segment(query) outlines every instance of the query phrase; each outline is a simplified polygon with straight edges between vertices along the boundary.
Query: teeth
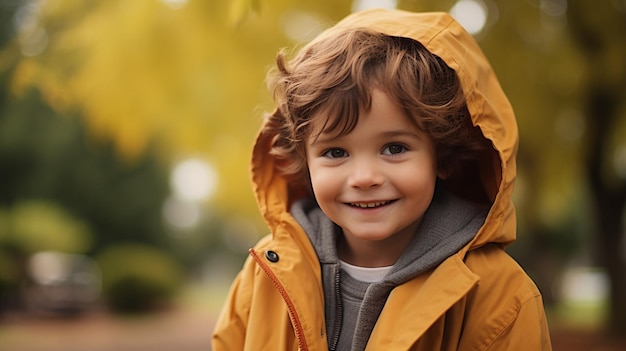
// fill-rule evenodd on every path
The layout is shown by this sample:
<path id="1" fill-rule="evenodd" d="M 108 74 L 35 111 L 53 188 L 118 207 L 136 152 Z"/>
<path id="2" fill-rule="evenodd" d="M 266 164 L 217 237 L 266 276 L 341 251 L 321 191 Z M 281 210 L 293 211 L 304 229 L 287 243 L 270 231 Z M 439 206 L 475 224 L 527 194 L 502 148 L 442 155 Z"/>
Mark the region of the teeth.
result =
<path id="1" fill-rule="evenodd" d="M 390 201 L 380 201 L 378 202 L 360 203 L 349 203 L 353 206 L 361 208 L 373 208 L 381 206 L 386 204 Z"/>

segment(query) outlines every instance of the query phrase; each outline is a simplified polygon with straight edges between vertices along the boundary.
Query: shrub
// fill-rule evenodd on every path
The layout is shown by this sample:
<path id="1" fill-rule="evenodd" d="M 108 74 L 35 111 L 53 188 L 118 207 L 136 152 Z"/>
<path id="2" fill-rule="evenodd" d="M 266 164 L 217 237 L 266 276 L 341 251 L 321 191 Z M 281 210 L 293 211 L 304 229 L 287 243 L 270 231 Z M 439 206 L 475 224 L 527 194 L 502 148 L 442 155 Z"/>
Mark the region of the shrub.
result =
<path id="1" fill-rule="evenodd" d="M 103 282 L 103 295 L 109 307 L 118 312 L 134 312 L 150 310 L 170 300 L 178 290 L 182 282 L 182 270 L 177 262 L 168 254 L 155 248 L 138 244 L 119 244 L 108 247 L 97 258 L 102 270 Z"/>

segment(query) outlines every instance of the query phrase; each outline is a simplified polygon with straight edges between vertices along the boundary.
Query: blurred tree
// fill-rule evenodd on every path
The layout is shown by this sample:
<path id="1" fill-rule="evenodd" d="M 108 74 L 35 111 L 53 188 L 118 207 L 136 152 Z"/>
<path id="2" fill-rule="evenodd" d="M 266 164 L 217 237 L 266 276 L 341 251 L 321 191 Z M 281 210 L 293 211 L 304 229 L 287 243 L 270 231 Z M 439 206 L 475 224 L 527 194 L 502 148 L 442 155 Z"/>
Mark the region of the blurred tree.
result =
<path id="1" fill-rule="evenodd" d="M 179 289 L 184 278 L 180 265 L 167 253 L 149 246 L 121 242 L 110 246 L 98 255 L 97 259 L 103 274 L 103 294 L 110 307 L 119 312 L 140 312 L 147 311 L 166 305 Z"/>
<path id="2" fill-rule="evenodd" d="M 120 158 L 109 141 L 102 139 L 88 140 L 82 119 L 72 116 L 59 116 L 41 101 L 37 92 L 33 92 L 6 105 L 0 116 L 0 164 L 3 170 L 0 174 L 0 205 L 12 208 L 21 199 L 47 199 L 63 206 L 74 216 L 88 222 L 95 234 L 92 252 L 110 243 L 122 240 L 133 240 L 163 247 L 167 247 L 168 239 L 164 234 L 161 218 L 161 206 L 169 191 L 167 171 L 155 155 L 148 150 L 131 162 Z"/>
<path id="3" fill-rule="evenodd" d="M 47 32 L 46 48 L 36 55 L 23 57 L 16 68 L 13 81 L 16 92 L 33 85 L 40 89 L 45 100 L 60 111 L 77 110 L 84 116 L 90 136 L 113 139 L 112 150 L 128 160 L 136 159 L 155 138 L 163 161 L 172 163 L 191 154 L 208 154 L 223 179 L 233 179 L 240 183 L 247 181 L 247 148 L 242 148 L 252 137 L 254 130 L 244 119 L 231 117 L 251 115 L 260 98 L 263 71 L 259 68 L 258 54 L 254 51 L 261 43 L 248 44 L 222 17 L 226 7 L 220 2 L 181 2 L 180 7 L 172 8 L 166 1 L 142 0 L 129 2 L 119 0 L 92 2 L 87 5 L 82 1 L 47 2 L 33 8 L 21 32 L 23 42 L 37 42 L 32 33 Z M 245 196 L 251 200 L 250 194 L 229 183 L 223 183 L 218 192 L 221 206 L 235 208 Z"/>
<path id="4" fill-rule="evenodd" d="M 92 246 L 92 234 L 87 224 L 73 217 L 53 202 L 29 200 L 17 203 L 14 207 L 0 213 L 0 246 L 5 245 L 16 248 L 20 252 L 24 254 L 32 254 L 42 251 L 58 251 L 70 253 L 86 253 Z"/>
<path id="5" fill-rule="evenodd" d="M 626 249 L 624 237 L 626 230 L 626 129 L 626 44 L 623 37 L 626 32 L 626 1 L 605 1 L 590 3 L 582 0 L 568 1 L 568 28 L 585 62 L 583 81 L 579 95 L 582 101 L 584 117 L 588 128 L 587 138 L 588 150 L 584 158 L 593 202 L 596 228 L 596 259 L 607 271 L 611 280 L 609 317 L 611 328 L 615 335 L 624 336 L 623 329 L 626 324 L 626 280 L 623 275 L 626 270 Z"/>
<path id="6" fill-rule="evenodd" d="M 14 22 L 14 16 L 19 8 L 25 2 L 22 0 L 5 0 L 0 3 L 0 48 L 3 48 L 7 43 L 13 39 L 16 33 Z"/>
<path id="7" fill-rule="evenodd" d="M 21 1 L 19 0 L 0 1 L 0 109 L 5 105 L 8 91 L 10 76 L 8 69 L 16 59 L 11 55 L 7 55 L 3 50 L 13 38 L 15 33 L 15 29 L 13 19 Z"/>

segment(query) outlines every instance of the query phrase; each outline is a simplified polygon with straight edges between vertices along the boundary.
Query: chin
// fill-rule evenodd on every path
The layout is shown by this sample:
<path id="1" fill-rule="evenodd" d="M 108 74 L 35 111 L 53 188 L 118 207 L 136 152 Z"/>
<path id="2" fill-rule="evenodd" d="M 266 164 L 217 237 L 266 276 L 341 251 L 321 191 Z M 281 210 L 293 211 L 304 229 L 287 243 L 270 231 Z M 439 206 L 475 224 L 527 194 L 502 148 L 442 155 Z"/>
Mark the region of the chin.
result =
<path id="1" fill-rule="evenodd" d="M 387 239 L 393 236 L 393 233 L 376 231 L 378 232 L 364 231 L 350 231 L 350 236 L 356 239 L 366 241 L 379 241 Z"/>

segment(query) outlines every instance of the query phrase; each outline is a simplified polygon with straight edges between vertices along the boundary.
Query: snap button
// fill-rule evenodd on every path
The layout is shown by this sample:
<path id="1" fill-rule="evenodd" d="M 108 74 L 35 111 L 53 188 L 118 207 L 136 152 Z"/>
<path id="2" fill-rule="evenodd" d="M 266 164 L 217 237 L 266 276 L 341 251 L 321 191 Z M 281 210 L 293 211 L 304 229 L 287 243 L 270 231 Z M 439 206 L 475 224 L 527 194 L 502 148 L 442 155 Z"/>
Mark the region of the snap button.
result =
<path id="1" fill-rule="evenodd" d="M 274 263 L 279 261 L 279 256 L 275 251 L 269 250 L 265 252 L 266 259 L 267 258 L 270 262 L 274 262 Z"/>

